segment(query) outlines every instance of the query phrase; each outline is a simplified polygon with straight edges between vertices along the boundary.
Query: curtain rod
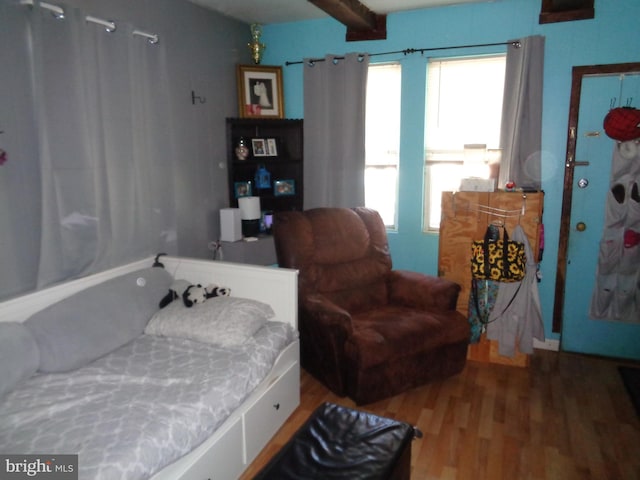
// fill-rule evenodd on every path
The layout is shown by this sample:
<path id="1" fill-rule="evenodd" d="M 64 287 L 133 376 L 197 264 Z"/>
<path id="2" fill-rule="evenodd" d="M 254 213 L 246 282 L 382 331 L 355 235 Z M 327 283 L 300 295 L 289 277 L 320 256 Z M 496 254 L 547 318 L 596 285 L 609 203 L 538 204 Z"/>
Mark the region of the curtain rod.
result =
<path id="1" fill-rule="evenodd" d="M 116 30 L 117 26 L 114 21 L 106 20 L 88 15 L 84 18 L 86 22 L 92 23 L 104 26 L 107 32 L 112 33 Z M 65 19 L 65 13 L 63 8 L 59 6 L 42 1 L 39 2 L 39 6 L 50 11 L 55 18 L 59 20 Z M 150 44 L 156 44 L 160 41 L 158 35 L 135 29 L 132 31 L 132 35 L 145 38 Z M 26 5 L 34 8 L 35 4 L 34 0 L 20 0 L 20 5 Z"/>
<path id="2" fill-rule="evenodd" d="M 396 54 L 401 53 L 405 56 L 409 54 L 418 53 L 424 54 L 422 53 L 430 51 L 446 50 L 468 48 L 486 47 L 490 46 L 511 45 L 516 48 L 520 48 L 521 44 L 520 40 L 512 40 L 514 41 L 505 42 L 478 44 L 454 46 L 442 47 L 423 48 L 417 49 L 411 48 L 403 50 L 376 53 L 368 54 L 370 57 L 384 55 Z M 285 66 L 308 63 L 312 65 L 316 62 L 322 62 L 326 60 L 323 58 L 312 59 L 299 61 L 289 61 L 285 62 Z M 335 60 L 341 60 L 345 58 L 344 56 L 335 56 Z"/>

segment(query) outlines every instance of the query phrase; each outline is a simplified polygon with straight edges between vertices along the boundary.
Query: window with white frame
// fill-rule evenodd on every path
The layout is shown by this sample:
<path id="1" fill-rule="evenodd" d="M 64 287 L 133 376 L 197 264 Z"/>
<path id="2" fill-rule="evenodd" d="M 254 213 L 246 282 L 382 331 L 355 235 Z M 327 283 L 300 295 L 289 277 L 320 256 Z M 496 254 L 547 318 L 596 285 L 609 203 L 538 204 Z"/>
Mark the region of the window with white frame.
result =
<path id="1" fill-rule="evenodd" d="M 401 74 L 401 67 L 399 63 L 369 65 L 368 73 L 366 99 L 365 139 L 366 143 L 365 190 L 365 205 L 379 212 L 386 226 L 395 229 L 397 212 L 400 130 Z"/>
<path id="2" fill-rule="evenodd" d="M 439 231 L 441 211 L 441 195 L 443 191 L 457 191 L 463 178 L 473 177 L 494 178 L 490 168 L 500 162 L 499 144 L 503 97 L 506 54 L 489 56 L 436 59 L 429 60 L 427 67 L 427 83 L 425 116 L 425 182 L 423 230 L 428 231 Z"/>

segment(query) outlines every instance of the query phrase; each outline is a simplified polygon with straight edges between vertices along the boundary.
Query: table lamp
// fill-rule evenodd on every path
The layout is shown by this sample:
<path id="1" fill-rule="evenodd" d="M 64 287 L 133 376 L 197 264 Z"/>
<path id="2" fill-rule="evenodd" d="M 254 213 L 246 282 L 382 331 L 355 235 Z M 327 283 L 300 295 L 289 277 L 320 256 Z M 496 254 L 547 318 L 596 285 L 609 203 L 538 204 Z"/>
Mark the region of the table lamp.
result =
<path id="1" fill-rule="evenodd" d="M 242 233 L 244 237 L 255 237 L 259 234 L 260 228 L 261 213 L 260 198 L 256 196 L 240 197 L 238 201 L 241 215 Z"/>

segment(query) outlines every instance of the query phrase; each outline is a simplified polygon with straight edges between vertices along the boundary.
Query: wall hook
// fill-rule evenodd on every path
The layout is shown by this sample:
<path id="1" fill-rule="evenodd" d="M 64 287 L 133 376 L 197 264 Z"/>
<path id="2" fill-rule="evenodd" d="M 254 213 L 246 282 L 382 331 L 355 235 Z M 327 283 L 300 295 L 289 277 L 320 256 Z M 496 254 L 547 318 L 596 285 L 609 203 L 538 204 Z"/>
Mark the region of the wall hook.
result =
<path id="1" fill-rule="evenodd" d="M 191 94 L 192 100 L 192 104 L 195 105 L 197 99 L 198 103 L 202 104 L 206 103 L 206 98 L 201 96 L 198 96 L 194 93 L 196 92 L 192 90 L 192 96 Z"/>

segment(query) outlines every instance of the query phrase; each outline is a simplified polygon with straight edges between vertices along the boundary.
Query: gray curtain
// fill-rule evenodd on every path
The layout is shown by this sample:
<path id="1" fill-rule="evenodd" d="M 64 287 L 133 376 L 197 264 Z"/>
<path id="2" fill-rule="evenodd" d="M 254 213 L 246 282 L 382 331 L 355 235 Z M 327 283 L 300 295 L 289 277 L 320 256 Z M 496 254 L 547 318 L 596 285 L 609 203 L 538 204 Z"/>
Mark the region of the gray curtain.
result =
<path id="1" fill-rule="evenodd" d="M 517 187 L 541 190 L 541 134 L 544 57 L 544 36 L 530 36 L 519 41 L 519 45 L 509 45 L 507 54 L 501 134 L 502 156 L 499 177 L 499 187 L 503 188 L 508 181 L 514 181 Z"/>
<path id="2" fill-rule="evenodd" d="M 17 294 L 99 271 L 163 251 L 175 254 L 176 238 L 171 133 L 167 70 L 163 42 L 153 45 L 133 33 L 134 26 L 119 22 L 116 31 L 108 33 L 103 26 L 86 21 L 87 12 L 65 6 L 65 19 L 56 19 L 46 8 L 0 4 L 0 59 L 4 65 L 16 65 L 15 71 L 2 80 L 0 111 L 18 113 L 16 118 L 0 117 L 0 147 L 7 151 L 8 161 L 0 167 L 0 230 L 2 237 L 0 252 L 0 298 L 7 298 Z"/>
<path id="3" fill-rule="evenodd" d="M 325 57 L 325 61 L 315 62 L 306 61 L 304 69 L 304 151 L 305 158 L 304 181 L 304 209 L 327 206 L 351 207 L 364 205 L 365 141 L 365 107 L 367 74 L 369 62 L 368 55 L 346 54 L 344 59 L 337 59 L 331 55 Z"/>

